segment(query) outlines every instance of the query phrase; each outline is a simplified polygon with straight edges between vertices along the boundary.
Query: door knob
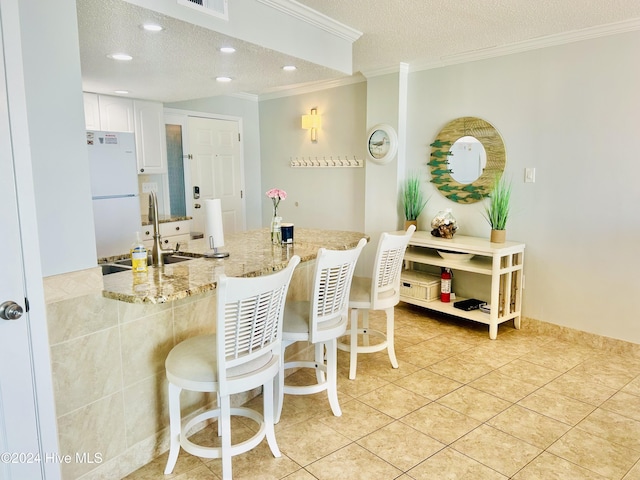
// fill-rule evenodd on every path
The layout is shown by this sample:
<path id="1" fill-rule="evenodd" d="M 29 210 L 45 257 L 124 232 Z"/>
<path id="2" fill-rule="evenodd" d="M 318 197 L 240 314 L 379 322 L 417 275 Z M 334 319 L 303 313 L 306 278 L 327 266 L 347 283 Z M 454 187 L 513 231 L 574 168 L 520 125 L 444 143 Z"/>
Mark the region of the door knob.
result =
<path id="1" fill-rule="evenodd" d="M 12 301 L 6 301 L 0 305 L 0 318 L 7 320 L 17 320 L 22 316 L 23 312 L 23 308 L 18 304 Z"/>

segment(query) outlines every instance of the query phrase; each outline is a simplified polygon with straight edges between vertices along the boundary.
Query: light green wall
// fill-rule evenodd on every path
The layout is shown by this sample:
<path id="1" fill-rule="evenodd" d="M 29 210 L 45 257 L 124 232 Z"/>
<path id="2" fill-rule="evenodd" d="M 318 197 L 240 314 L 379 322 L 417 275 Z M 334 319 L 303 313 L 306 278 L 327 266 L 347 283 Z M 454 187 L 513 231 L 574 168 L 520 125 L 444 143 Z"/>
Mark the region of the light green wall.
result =
<path id="1" fill-rule="evenodd" d="M 524 291 L 523 313 L 527 317 L 640 344 L 640 325 L 635 302 L 638 292 L 640 217 L 638 213 L 640 166 L 635 145 L 638 138 L 640 102 L 640 63 L 636 60 L 640 46 L 640 32 L 632 32 L 491 59 L 410 74 L 407 152 L 407 167 L 424 167 L 430 153 L 429 144 L 448 121 L 461 116 L 478 116 L 492 123 L 503 136 L 507 155 L 506 175 L 513 180 L 513 215 L 507 226 L 507 239 L 526 242 L 525 261 L 526 287 Z M 488 237 L 490 228 L 481 215 L 482 204 L 458 205 L 446 199 L 427 183 L 425 192 L 432 198 L 420 219 L 419 228 L 428 230 L 428 222 L 441 209 L 451 206 L 460 226 L 460 233 Z M 524 167 L 536 168 L 536 183 L 524 183 Z"/>
<path id="2" fill-rule="evenodd" d="M 301 227 L 359 231 L 364 231 L 364 168 L 312 168 L 290 167 L 291 160 L 302 159 L 354 159 L 364 160 L 366 83 L 362 82 L 320 91 L 275 99 L 260 102 L 260 132 L 262 167 L 262 189 L 263 203 L 262 210 L 263 226 L 268 225 L 272 211 L 271 205 L 264 193 L 271 188 L 279 188 L 288 192 L 288 198 L 280 203 L 279 212 L 285 222 L 291 222 Z M 301 116 L 310 112 L 313 107 L 318 107 L 318 113 L 322 118 L 322 125 L 318 132 L 318 143 L 311 143 L 309 131 L 301 129 Z"/>
<path id="3" fill-rule="evenodd" d="M 501 57 L 409 74 L 407 96 L 406 169 L 420 169 L 428 181 L 429 145 L 446 122 L 461 116 L 478 116 L 492 123 L 504 138 L 507 154 L 506 176 L 513 181 L 513 215 L 507 226 L 509 240 L 526 242 L 524 313 L 526 317 L 640 344 L 640 331 L 634 301 L 637 293 L 640 258 L 636 253 L 640 231 L 638 216 L 640 167 L 634 147 L 638 129 L 640 66 L 636 58 L 640 45 L 640 32 L 632 32 Z M 397 185 L 403 173 L 393 162 L 385 166 L 365 165 L 365 174 L 346 195 L 338 188 L 334 196 L 326 196 L 334 175 L 342 180 L 342 170 L 327 173 L 319 169 L 301 172 L 286 167 L 289 158 L 297 154 L 314 155 L 329 141 L 336 152 L 357 141 L 363 149 L 366 129 L 377 123 L 396 124 L 402 94 L 397 73 L 368 79 L 366 96 L 349 98 L 334 96 L 336 89 L 261 102 L 261 128 L 263 187 L 292 188 L 295 198 L 316 199 L 322 206 L 331 205 L 332 225 L 364 231 L 377 241 L 378 229 L 401 227 L 397 209 Z M 298 116 L 317 104 L 332 105 L 345 101 L 365 116 L 367 125 L 355 130 L 348 120 L 331 118 L 354 137 L 343 148 L 329 132 L 321 131 L 318 145 L 311 145 L 298 126 Z M 419 229 L 428 230 L 431 218 L 441 209 L 452 207 L 462 234 L 488 237 L 490 229 L 482 215 L 483 203 L 459 205 L 447 200 L 425 180 L 424 189 L 430 200 L 419 221 Z M 328 229 L 327 217 L 308 215 L 300 219 Z M 524 167 L 536 167 L 536 183 L 524 183 Z M 294 202 L 286 202 L 284 215 L 297 220 Z M 269 218 L 269 203 L 263 200 L 263 219 Z"/>

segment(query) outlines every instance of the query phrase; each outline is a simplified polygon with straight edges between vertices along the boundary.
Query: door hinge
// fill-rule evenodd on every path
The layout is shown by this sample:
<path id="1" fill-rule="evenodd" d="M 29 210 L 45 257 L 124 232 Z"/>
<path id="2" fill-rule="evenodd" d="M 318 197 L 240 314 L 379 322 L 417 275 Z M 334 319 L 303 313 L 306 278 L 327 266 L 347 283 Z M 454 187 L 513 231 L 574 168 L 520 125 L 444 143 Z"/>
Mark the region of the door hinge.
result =
<path id="1" fill-rule="evenodd" d="M 241 141 L 241 137 L 239 132 L 238 134 L 238 139 L 239 143 Z"/>
<path id="2" fill-rule="evenodd" d="M 184 157 L 182 158 L 192 159 L 193 159 L 193 158 L 192 154 L 187 154 L 182 156 Z"/>
<path id="3" fill-rule="evenodd" d="M 240 194 L 240 198 L 243 199 L 243 192 L 241 189 Z"/>

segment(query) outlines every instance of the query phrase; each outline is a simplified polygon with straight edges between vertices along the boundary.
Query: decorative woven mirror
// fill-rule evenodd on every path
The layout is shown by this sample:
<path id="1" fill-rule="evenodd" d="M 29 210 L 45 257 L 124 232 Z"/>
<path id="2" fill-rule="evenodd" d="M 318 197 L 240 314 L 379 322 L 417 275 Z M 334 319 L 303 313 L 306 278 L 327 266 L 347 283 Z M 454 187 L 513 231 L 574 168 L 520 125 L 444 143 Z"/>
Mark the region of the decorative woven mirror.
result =
<path id="1" fill-rule="evenodd" d="M 500 177 L 504 171 L 506 160 L 505 147 L 502 138 L 498 132 L 491 124 L 484 120 L 476 117 L 462 117 L 449 122 L 439 133 L 434 142 L 430 145 L 432 149 L 429 164 L 432 177 L 431 181 L 446 198 L 458 203 L 473 203 L 481 200 L 490 193 L 496 176 Z"/>

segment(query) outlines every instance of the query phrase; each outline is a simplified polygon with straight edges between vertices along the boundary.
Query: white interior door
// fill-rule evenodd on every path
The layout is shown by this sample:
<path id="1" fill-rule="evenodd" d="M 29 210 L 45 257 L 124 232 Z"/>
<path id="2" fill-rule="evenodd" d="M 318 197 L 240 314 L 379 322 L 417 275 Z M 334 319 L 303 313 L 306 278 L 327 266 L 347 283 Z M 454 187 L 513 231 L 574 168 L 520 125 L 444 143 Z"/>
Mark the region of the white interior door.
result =
<path id="1" fill-rule="evenodd" d="M 28 313 L 24 313 L 13 321 L 0 318 L 0 480 L 40 479 L 45 477 L 44 472 L 45 459 L 39 446 L 39 432 L 36 416 L 37 406 L 34 392 L 33 363 L 30 340 Z M 7 87 L 4 57 L 4 33 L 0 24 L 0 139 L 0 186 L 0 223 L 2 230 L 0 237 L 0 251 L 4 252 L 0 280 L 0 304 L 9 305 L 4 302 L 15 302 L 16 307 L 25 310 L 25 282 L 18 210 L 13 150 L 7 98 Z M 4 308 L 4 316 L 11 317 L 11 308 Z"/>
<path id="2" fill-rule="evenodd" d="M 239 125 L 238 121 L 195 117 L 188 117 L 188 150 L 190 158 L 191 191 L 186 192 L 191 204 L 192 232 L 204 232 L 204 200 L 217 198 L 221 200 L 224 234 L 245 230 L 245 224 L 241 151 L 239 133 Z M 197 186 L 199 190 L 199 199 L 194 198 L 193 190 Z"/>

